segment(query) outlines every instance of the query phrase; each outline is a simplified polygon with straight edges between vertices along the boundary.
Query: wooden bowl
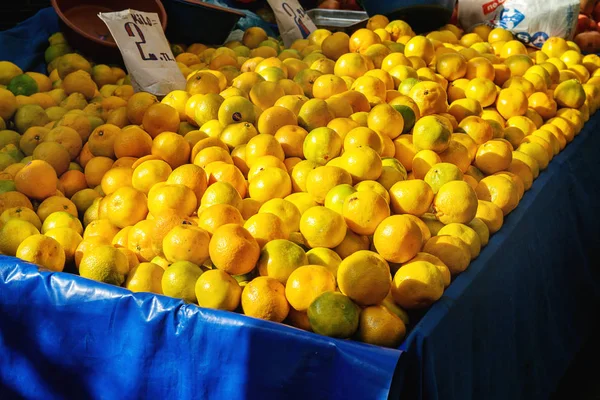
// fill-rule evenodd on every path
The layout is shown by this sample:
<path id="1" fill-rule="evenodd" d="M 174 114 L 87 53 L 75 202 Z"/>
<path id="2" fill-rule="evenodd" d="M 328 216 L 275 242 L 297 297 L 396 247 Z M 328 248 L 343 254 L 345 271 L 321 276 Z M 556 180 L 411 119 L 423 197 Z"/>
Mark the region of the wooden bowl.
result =
<path id="1" fill-rule="evenodd" d="M 98 62 L 109 63 L 123 63 L 119 50 L 106 25 L 96 14 L 103 12 L 113 12 L 128 9 L 157 13 L 160 19 L 163 30 L 167 29 L 167 15 L 160 0 L 51 0 L 52 5 L 60 19 L 61 29 L 71 47 L 89 56 Z"/>

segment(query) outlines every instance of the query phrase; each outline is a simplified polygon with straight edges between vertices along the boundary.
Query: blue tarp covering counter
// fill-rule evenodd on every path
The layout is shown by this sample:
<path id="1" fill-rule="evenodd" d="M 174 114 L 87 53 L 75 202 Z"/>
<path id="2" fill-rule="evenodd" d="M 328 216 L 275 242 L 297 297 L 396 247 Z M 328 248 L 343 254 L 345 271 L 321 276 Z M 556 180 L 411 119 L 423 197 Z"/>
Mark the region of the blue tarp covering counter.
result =
<path id="1" fill-rule="evenodd" d="M 0 257 L 0 398 L 202 398 L 219 399 L 246 398 L 383 399 L 387 397 L 409 399 L 547 399 L 570 362 L 590 334 L 600 306 L 600 174 L 600 114 L 595 115 L 576 139 L 552 161 L 475 262 L 448 287 L 443 297 L 415 325 L 400 350 L 385 349 L 349 341 L 331 339 L 285 326 L 230 313 L 203 309 L 163 296 L 139 294 L 65 273 L 51 273 L 9 257 Z M 11 60 L 26 70 L 41 70 L 46 37 L 58 28 L 52 10 L 46 10 L 10 32 L 0 32 L 0 60 Z"/>
<path id="2" fill-rule="evenodd" d="M 0 391 L 28 398 L 120 398 L 126 392 L 128 398 L 201 398 L 222 399 L 245 398 L 386 399 L 400 351 L 375 347 L 351 341 L 335 340 L 276 324 L 231 313 L 203 309 L 168 297 L 149 294 L 133 294 L 125 289 L 102 284 L 65 273 L 39 272 L 37 267 L 9 257 L 0 257 Z"/>

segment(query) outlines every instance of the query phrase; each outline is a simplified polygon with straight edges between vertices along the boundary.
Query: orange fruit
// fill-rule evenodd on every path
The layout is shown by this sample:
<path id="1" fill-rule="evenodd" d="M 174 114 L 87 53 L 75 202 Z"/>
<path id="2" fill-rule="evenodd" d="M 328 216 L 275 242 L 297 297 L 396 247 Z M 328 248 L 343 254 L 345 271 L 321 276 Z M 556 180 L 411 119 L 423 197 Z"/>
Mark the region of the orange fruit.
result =
<path id="1" fill-rule="evenodd" d="M 122 187 L 132 187 L 132 183 L 133 169 L 129 167 L 119 167 L 115 168 L 113 167 L 105 173 L 101 180 L 101 184 L 102 190 L 107 196 L 113 193 L 118 189 Z"/>
<path id="2" fill-rule="evenodd" d="M 244 221 L 242 215 L 238 209 L 228 204 L 216 204 L 202 210 L 198 216 L 198 226 L 212 234 L 221 226 L 228 224 L 236 224 L 242 226 Z"/>
<path id="3" fill-rule="evenodd" d="M 25 220 L 16 218 L 6 222 L 0 230 L 0 250 L 3 254 L 14 257 L 20 244 L 27 238 L 33 235 L 39 234 L 40 232 L 33 224 Z"/>
<path id="4" fill-rule="evenodd" d="M 412 171 L 412 160 L 419 150 L 413 143 L 413 134 L 401 134 L 398 138 L 394 139 L 395 153 L 394 157 L 405 167 L 407 171 Z"/>
<path id="5" fill-rule="evenodd" d="M 33 206 L 30 200 L 25 195 L 21 193 L 16 191 L 0 193 L 0 213 L 1 213 L 8 209 L 15 207 L 24 207 L 33 210 Z"/>
<path id="6" fill-rule="evenodd" d="M 88 140 L 89 151 L 95 156 L 100 157 L 98 156 L 113 158 L 115 157 L 114 146 L 115 139 L 121 134 L 121 130 L 118 126 L 111 124 L 105 124 L 99 126 L 93 131 Z"/>
<path id="7" fill-rule="evenodd" d="M 159 134 L 163 132 L 178 132 L 180 121 L 179 114 L 176 109 L 168 105 L 160 103 L 156 104 L 152 104 L 146 111 L 143 116 L 142 124 L 144 129 L 150 136 L 154 138 Z"/>
<path id="8" fill-rule="evenodd" d="M 132 184 L 134 188 L 146 194 L 150 191 L 151 188 L 157 183 L 166 181 L 172 172 L 172 170 L 168 163 L 162 160 L 149 160 L 143 162 L 133 169 Z"/>
<path id="9" fill-rule="evenodd" d="M 85 174 L 83 172 L 75 170 L 70 170 L 61 175 L 59 179 L 59 184 L 62 186 L 63 192 L 67 198 L 70 198 L 76 193 L 89 187 L 85 178 Z"/>
<path id="10" fill-rule="evenodd" d="M 75 250 L 74 257 L 74 261 L 77 268 L 78 268 L 84 255 L 91 250 L 97 247 L 104 245 L 111 244 L 101 237 L 92 237 L 82 240 L 78 245 Z"/>
<path id="11" fill-rule="evenodd" d="M 247 183 L 242 173 L 235 165 L 219 161 L 210 163 L 205 167 L 205 171 L 208 181 L 208 186 L 216 182 L 227 182 L 234 186 L 234 187 L 243 199 L 246 195 L 247 191 Z"/>
<path id="12" fill-rule="evenodd" d="M 278 106 L 274 106 L 264 110 L 258 118 L 257 124 L 256 126 L 259 133 L 274 135 L 282 127 L 288 125 L 297 125 L 297 117 L 293 112 L 283 107 Z"/>
<path id="13" fill-rule="evenodd" d="M 467 98 L 462 98 L 453 101 L 450 105 L 448 109 L 448 113 L 454 117 L 459 124 L 463 119 L 464 119 L 470 116 L 474 116 L 478 117 L 481 116 L 483 110 L 479 102 L 475 100 Z"/>
<path id="14" fill-rule="evenodd" d="M 61 227 L 66 227 L 74 230 L 81 235 L 83 232 L 83 228 L 82 224 L 77 217 L 65 211 L 57 211 L 47 216 L 43 223 L 42 227 L 41 232 L 45 234 L 48 230 Z"/>
<path id="15" fill-rule="evenodd" d="M 274 135 L 275 139 L 279 142 L 286 157 L 304 157 L 303 150 L 303 146 L 304 140 L 308 134 L 306 130 L 296 125 L 286 125 L 279 128 Z"/>
<path id="16" fill-rule="evenodd" d="M 336 287 L 335 277 L 326 267 L 319 265 L 305 265 L 298 268 L 292 272 L 287 280 L 285 295 L 293 308 L 299 311 L 306 311 L 314 299 L 326 291 L 334 291 Z"/>
<path id="17" fill-rule="evenodd" d="M 493 137 L 493 131 L 491 125 L 485 120 L 479 117 L 475 116 L 469 116 L 460 122 L 459 126 L 478 146 L 492 139 Z"/>
<path id="18" fill-rule="evenodd" d="M 444 263 L 453 275 L 463 272 L 469 265 L 471 257 L 471 252 L 469 247 L 464 241 L 457 237 L 445 235 L 447 236 L 434 236 L 426 243 L 423 249 L 425 253 L 428 253 L 436 257 Z M 407 264 L 411 266 L 415 264 Z"/>
<path id="19" fill-rule="evenodd" d="M 498 140 L 490 140 L 482 145 L 478 148 L 475 160 L 475 166 L 485 174 L 489 175 L 508 169 L 512 161 L 512 147 L 506 142 Z"/>
<path id="20" fill-rule="evenodd" d="M 106 218 L 101 218 L 91 222 L 84 231 L 83 238 L 87 240 L 91 238 L 99 238 L 109 243 L 113 240 L 114 237 L 118 234 L 120 229 Z"/>
<path id="21" fill-rule="evenodd" d="M 76 207 L 74 203 L 70 200 L 64 197 L 56 196 L 51 196 L 46 199 L 38 206 L 37 211 L 38 216 L 42 222 L 51 214 L 55 212 L 61 211 L 65 211 L 76 217 L 78 216 L 78 212 Z"/>
<path id="22" fill-rule="evenodd" d="M 151 153 L 158 156 L 164 160 L 174 169 L 188 162 L 191 150 L 189 143 L 179 134 L 172 132 L 164 132 L 157 135 L 154 139 L 152 144 Z"/>
<path id="23" fill-rule="evenodd" d="M 336 32 L 331 35 L 327 36 L 321 43 L 321 50 L 326 57 L 330 59 L 335 61 L 340 58 L 343 54 L 349 53 L 349 45 L 350 37 L 346 33 L 342 32 Z"/>
<path id="24" fill-rule="evenodd" d="M 162 245 L 165 258 L 172 263 L 179 261 L 188 261 L 201 266 L 209 257 L 209 250 L 210 234 L 200 227 L 182 224 L 175 227 L 164 237 Z"/>
<path id="25" fill-rule="evenodd" d="M 225 162 L 233 165 L 233 160 L 228 152 L 229 151 L 217 146 L 213 146 L 204 149 L 198 152 L 198 153 L 194 158 L 194 164 L 203 168 L 207 166 L 208 164 L 219 161 Z"/>
<path id="26" fill-rule="evenodd" d="M 148 211 L 147 200 L 145 195 L 141 192 L 131 187 L 126 186 L 118 189 L 107 198 L 107 217 L 109 221 L 119 228 L 123 228 L 127 226 L 131 226 L 146 218 Z"/>
<path id="27" fill-rule="evenodd" d="M 346 75 L 355 79 L 359 77 L 364 75 L 369 69 L 365 56 L 355 53 L 350 52 L 342 55 L 337 59 L 334 69 L 334 74 L 341 77 Z"/>
<path id="28" fill-rule="evenodd" d="M 75 130 L 67 126 L 58 126 L 49 131 L 45 136 L 44 141 L 47 142 L 55 142 L 61 145 L 68 151 L 71 160 L 74 160 L 79 154 L 82 149 L 83 144 L 79 133 Z"/>
<path id="29" fill-rule="evenodd" d="M 380 223 L 375 232 L 373 238 L 373 244 L 378 253 L 386 260 L 390 262 L 402 263 L 407 261 L 414 257 L 420 250 L 422 245 L 422 235 L 421 230 L 415 222 L 406 216 L 400 215 L 395 215 L 385 219 Z"/>
<path id="30" fill-rule="evenodd" d="M 259 213 L 249 218 L 244 224 L 244 228 L 255 238 L 260 248 L 264 247 L 267 242 L 277 239 L 288 239 L 289 233 L 280 217 L 270 213 Z"/>
<path id="31" fill-rule="evenodd" d="M 187 164 L 179 167 L 172 171 L 168 177 L 166 182 L 169 184 L 183 184 L 192 190 L 196 196 L 198 205 L 207 187 L 207 176 L 205 172 L 201 167 L 191 164 Z"/>
<path id="32" fill-rule="evenodd" d="M 46 128 L 42 127 L 35 126 L 28 129 L 21 135 L 19 143 L 19 147 L 26 156 L 30 156 L 33 152 L 37 145 L 44 141 L 46 136 L 50 130 Z"/>
<path id="33" fill-rule="evenodd" d="M 401 181 L 394 184 L 390 189 L 390 205 L 394 213 L 399 214 L 409 214 L 417 216 L 421 216 L 428 211 L 433 201 L 434 195 L 430 185 L 420 179 L 412 179 L 414 180 Z"/>
<path id="34" fill-rule="evenodd" d="M 439 74 L 449 81 L 454 81 L 464 77 L 467 71 L 467 62 L 464 57 L 460 54 L 456 53 L 448 53 L 437 57 L 436 65 L 436 69 Z"/>
<path id="35" fill-rule="evenodd" d="M 439 83 L 424 81 L 418 83 L 412 87 L 409 93 L 409 97 L 416 103 L 419 109 L 421 117 L 432 114 L 443 113 L 448 110 L 447 96 L 446 92 Z"/>
<path id="36" fill-rule="evenodd" d="M 119 231 L 113 238 L 111 242 L 112 245 L 118 248 L 127 248 L 128 240 L 128 236 L 132 226 L 127 226 Z"/>
<path id="37" fill-rule="evenodd" d="M 122 167 L 126 167 L 133 168 L 133 164 L 138 160 L 136 157 L 124 157 L 117 159 L 113 164 L 113 168 Z"/>
<path id="38" fill-rule="evenodd" d="M 46 232 L 45 235 L 56 240 L 62 247 L 64 251 L 65 255 L 65 263 L 68 264 L 74 263 L 75 259 L 75 254 L 78 247 L 83 239 L 79 233 L 74 230 L 70 228 L 65 227 L 61 227 L 52 229 Z"/>
<path id="39" fill-rule="evenodd" d="M 479 102 L 482 107 L 487 107 L 493 104 L 496 98 L 497 92 L 496 86 L 493 81 L 487 78 L 480 78 L 475 78 L 470 81 L 465 90 L 465 94 L 467 98 L 473 99 Z"/>
<path id="40" fill-rule="evenodd" d="M 405 45 L 404 55 L 409 58 L 412 57 L 417 57 L 423 60 L 427 66 L 429 65 L 433 59 L 435 54 L 434 44 L 428 38 L 419 35 L 411 38 Z"/>
<path id="41" fill-rule="evenodd" d="M 528 106 L 528 101 L 526 95 L 521 90 L 514 88 L 507 88 L 500 91 L 497 97 L 496 104 L 497 109 L 504 119 L 508 119 L 515 116 L 521 116 L 526 113 Z"/>
<path id="42" fill-rule="evenodd" d="M 86 188 L 77 192 L 71 197 L 71 201 L 75 204 L 78 211 L 80 215 L 83 215 L 87 209 L 91 206 L 94 200 L 95 199 L 100 197 L 99 193 L 93 189 L 88 188 L 86 183 Z"/>
<path id="43" fill-rule="evenodd" d="M 248 189 L 249 197 L 259 201 L 260 202 L 265 202 L 274 198 L 282 198 L 292 193 L 292 184 L 291 179 L 287 171 L 273 167 L 268 167 L 258 173 L 250 179 Z"/>
<path id="44" fill-rule="evenodd" d="M 58 180 L 56 172 L 50 164 L 41 160 L 34 160 L 30 162 L 18 172 L 14 179 L 16 189 L 20 192 L 31 198 L 38 200 L 43 200 L 55 194 L 57 186 Z"/>
<path id="45" fill-rule="evenodd" d="M 256 240 L 245 228 L 236 224 L 226 224 L 216 229 L 210 241 L 209 248 L 210 257 L 215 267 L 233 275 L 245 274 L 253 270 L 260 256 L 260 248 Z"/>
<path id="46" fill-rule="evenodd" d="M 153 248 L 152 242 L 153 242 L 152 236 L 154 229 L 154 223 L 150 220 L 142 220 L 132 227 L 128 234 L 127 243 L 127 248 L 135 253 L 140 262 L 148 262 L 157 255 Z"/>
<path id="47" fill-rule="evenodd" d="M 365 28 L 363 28 L 356 31 L 351 35 L 349 43 L 349 51 L 352 53 L 363 53 L 372 45 L 381 43 L 381 40 L 377 34 L 370 30 Z"/>
<path id="48" fill-rule="evenodd" d="M 39 230 L 41 229 L 42 225 L 41 221 L 37 215 L 32 209 L 26 207 L 20 206 L 9 208 L 0 214 L 0 228 L 7 222 L 12 219 L 17 219 L 26 221 L 32 224 Z"/>
<path id="49" fill-rule="evenodd" d="M 495 70 L 491 61 L 484 57 L 474 57 L 467 61 L 467 68 L 465 78 L 470 80 L 478 77 L 485 78 L 493 81 L 495 77 Z"/>
<path id="50" fill-rule="evenodd" d="M 554 125 L 550 124 L 545 124 L 540 127 L 541 130 L 544 130 L 549 132 L 556 138 L 559 143 L 560 151 L 561 151 L 565 148 L 567 141 L 566 137 L 560 128 Z"/>
<path id="51" fill-rule="evenodd" d="M 18 246 L 16 253 L 16 257 L 29 262 L 34 263 L 50 270 L 60 272 L 64 269 L 65 259 L 65 253 L 63 248 L 58 241 L 49 236 L 38 234 L 27 238 Z"/>
<path id="52" fill-rule="evenodd" d="M 509 80 L 511 76 L 511 72 L 508 66 L 504 64 L 494 64 L 493 66 L 495 71 L 494 76 L 495 74 L 494 83 L 499 86 L 503 86 L 505 82 Z"/>
<path id="53" fill-rule="evenodd" d="M 363 235 L 373 235 L 379 223 L 390 215 L 390 209 L 385 199 L 375 192 L 370 191 L 359 191 L 347 197 L 344 201 L 342 214 L 349 229 L 358 234 Z"/>
<path id="54" fill-rule="evenodd" d="M 290 308 L 285 296 L 285 286 L 274 278 L 262 276 L 254 279 L 245 286 L 242 292 L 241 304 L 244 314 L 253 317 L 278 322 L 282 322 L 288 315 Z"/>
<path id="55" fill-rule="evenodd" d="M 517 187 L 513 181 L 505 176 L 493 175 L 485 178 L 480 181 L 476 189 L 478 200 L 489 201 L 496 205 L 501 209 L 504 216 L 510 213 L 519 204 L 519 195 Z"/>
<path id="56" fill-rule="evenodd" d="M 36 147 L 32 155 L 34 160 L 42 160 L 50 164 L 56 172 L 57 176 L 60 176 L 69 169 L 70 159 L 68 151 L 61 145 L 55 142 L 43 142 Z"/>
<path id="57" fill-rule="evenodd" d="M 165 213 L 170 213 L 182 216 L 189 216 L 197 210 L 197 200 L 193 191 L 187 186 L 179 184 L 159 184 L 149 190 L 148 195 L 148 208 L 151 214 L 158 215 Z"/>
<path id="58" fill-rule="evenodd" d="M 115 157 L 119 158 L 126 157 L 134 157 L 139 158 L 150 154 L 152 146 L 152 137 L 142 129 L 137 126 L 129 126 L 121 131 L 114 139 L 113 146 Z"/>
<path id="59" fill-rule="evenodd" d="M 224 128 L 219 134 L 219 139 L 226 145 L 231 149 L 240 146 L 246 145 L 251 138 L 255 137 L 258 133 L 255 127 L 251 123 L 245 122 L 240 123 L 231 124 Z M 203 153 L 206 154 L 207 150 Z"/>
<path id="60" fill-rule="evenodd" d="M 105 173 L 112 168 L 114 162 L 111 158 L 105 157 L 92 157 L 85 166 L 84 171 L 85 176 L 88 186 L 89 187 L 93 188 L 101 184 L 102 179 Z"/>
<path id="61" fill-rule="evenodd" d="M 127 107 L 127 117 L 132 124 L 137 125 L 142 125 L 144 115 L 149 107 L 158 102 L 158 99 L 153 95 L 149 93 L 145 92 L 134 93 L 128 100 Z"/>
<path id="62" fill-rule="evenodd" d="M 86 142 L 83 147 L 81 152 L 77 160 L 78 164 L 85 168 L 88 162 L 94 157 L 92 153 L 90 151 L 87 142 Z"/>
<path id="63" fill-rule="evenodd" d="M 164 238 L 174 227 L 182 224 L 197 225 L 192 219 L 169 211 L 168 211 L 158 215 L 149 215 L 147 219 L 149 219 L 153 222 L 153 226 L 151 234 L 151 242 L 152 250 L 159 256 L 164 257 L 162 245 Z"/>
<path id="64" fill-rule="evenodd" d="M 528 106 L 534 110 L 545 120 L 552 118 L 556 115 L 557 108 L 557 104 L 552 97 L 545 93 L 541 92 L 537 92 L 528 97 Z"/>

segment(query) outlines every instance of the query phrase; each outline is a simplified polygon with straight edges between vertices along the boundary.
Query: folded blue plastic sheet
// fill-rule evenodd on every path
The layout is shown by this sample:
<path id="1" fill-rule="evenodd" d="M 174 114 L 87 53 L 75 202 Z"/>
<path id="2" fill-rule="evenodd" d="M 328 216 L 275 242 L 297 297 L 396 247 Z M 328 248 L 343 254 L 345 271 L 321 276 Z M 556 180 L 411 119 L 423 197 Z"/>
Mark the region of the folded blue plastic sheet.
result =
<path id="1" fill-rule="evenodd" d="M 29 19 L 9 30 L 0 32 L 0 61 L 11 61 L 25 71 L 34 71 L 47 73 L 44 58 L 44 53 L 48 46 L 48 37 L 59 30 L 58 16 L 52 8 L 45 8 Z M 5 1 L 14 1 L 12 0 L 2 0 Z"/>
<path id="2" fill-rule="evenodd" d="M 457 278 L 415 327 L 401 348 L 406 351 L 401 358 L 397 374 L 398 385 L 393 385 L 394 395 L 401 391 L 406 399 L 422 398 L 433 400 L 548 399 L 583 343 L 597 329 L 600 306 L 600 159 L 600 113 L 597 113 L 568 147 L 552 160 L 547 170 L 542 173 L 514 211 L 506 218 L 504 226 L 492 239 L 476 261 Z"/>
<path id="3" fill-rule="evenodd" d="M 142 293 L 134 294 L 125 289 L 95 282 L 67 273 L 39 272 L 36 266 L 3 255 L 0 259 L 0 398 L 61 399 L 173 398 L 232 399 L 386 399 L 393 373 L 401 352 L 349 341 L 331 339 L 297 329 L 232 313 L 204 309 L 164 296 Z"/>

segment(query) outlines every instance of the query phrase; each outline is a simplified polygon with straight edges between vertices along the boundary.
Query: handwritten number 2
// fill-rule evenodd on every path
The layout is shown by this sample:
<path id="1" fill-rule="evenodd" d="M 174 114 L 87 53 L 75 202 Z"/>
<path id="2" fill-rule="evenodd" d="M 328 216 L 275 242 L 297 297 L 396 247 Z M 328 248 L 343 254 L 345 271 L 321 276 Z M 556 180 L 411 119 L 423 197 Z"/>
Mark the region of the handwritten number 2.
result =
<path id="1" fill-rule="evenodd" d="M 140 40 L 135 42 L 141 57 L 144 60 L 157 60 L 157 56 L 151 52 L 147 57 L 144 52 L 141 45 L 146 44 L 146 41 L 143 33 L 139 27 L 135 23 L 131 22 L 127 22 L 124 27 L 129 37 L 138 38 Z"/>

